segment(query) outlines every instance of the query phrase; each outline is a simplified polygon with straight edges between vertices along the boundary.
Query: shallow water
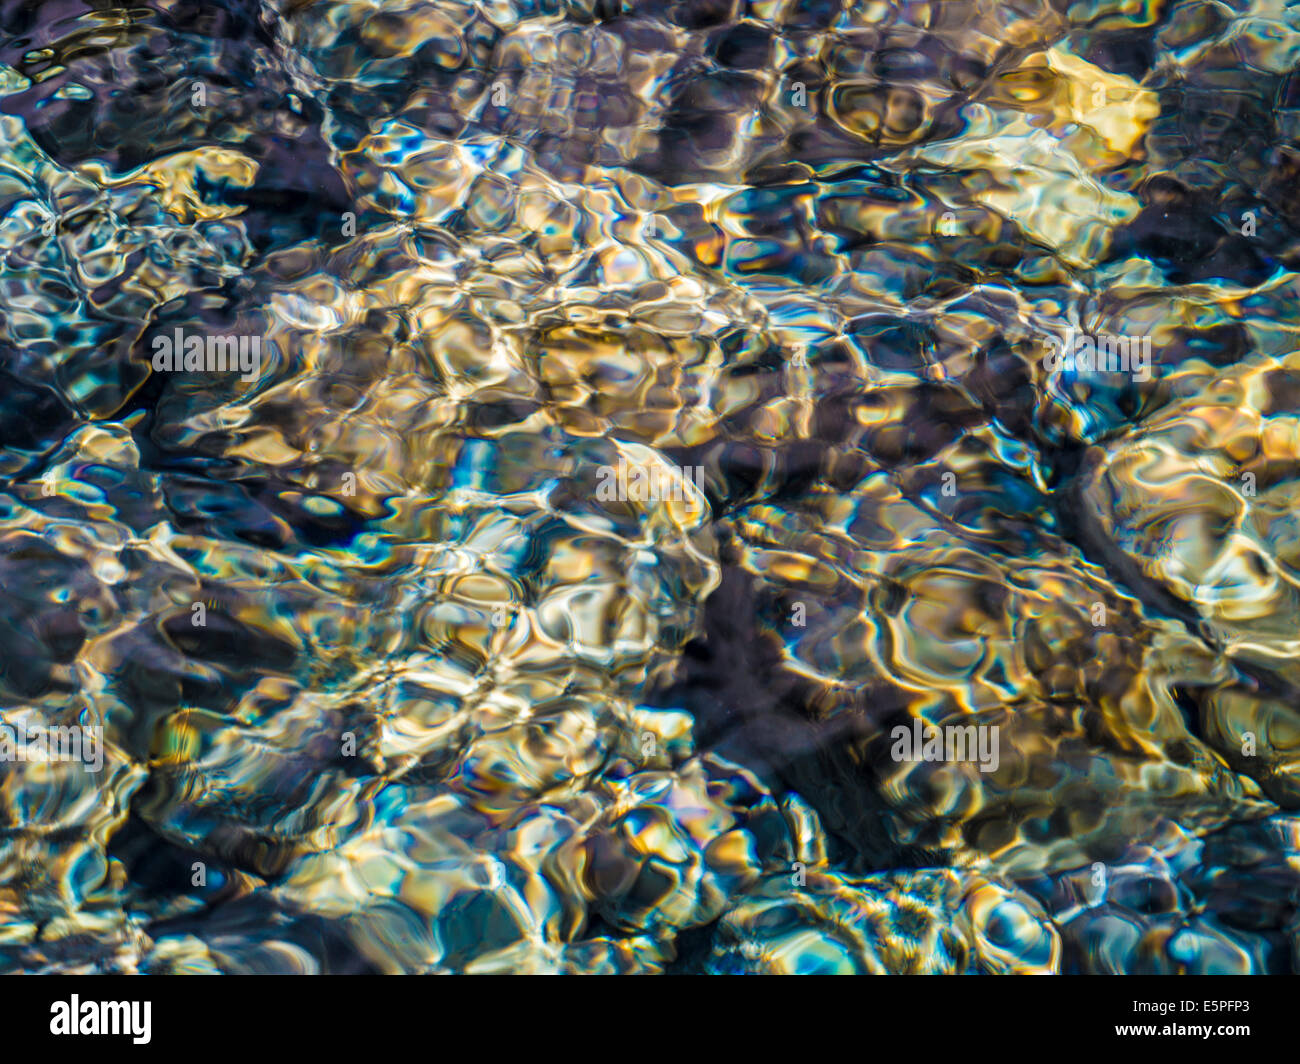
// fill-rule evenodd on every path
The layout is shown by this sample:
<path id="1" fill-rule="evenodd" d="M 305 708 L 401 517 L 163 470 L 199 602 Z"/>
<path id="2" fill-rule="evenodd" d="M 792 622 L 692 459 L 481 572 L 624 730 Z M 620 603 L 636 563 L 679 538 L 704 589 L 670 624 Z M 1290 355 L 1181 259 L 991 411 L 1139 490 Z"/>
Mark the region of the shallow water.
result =
<path id="1" fill-rule="evenodd" d="M 0 0 L 0 972 L 1289 972 L 1300 967 L 1300 81 L 1300 7 L 1239 2 L 989 2 L 231 0 L 124 6 L 86 0 Z M 79 752 L 37 741 L 55 727 L 85 740 Z"/>

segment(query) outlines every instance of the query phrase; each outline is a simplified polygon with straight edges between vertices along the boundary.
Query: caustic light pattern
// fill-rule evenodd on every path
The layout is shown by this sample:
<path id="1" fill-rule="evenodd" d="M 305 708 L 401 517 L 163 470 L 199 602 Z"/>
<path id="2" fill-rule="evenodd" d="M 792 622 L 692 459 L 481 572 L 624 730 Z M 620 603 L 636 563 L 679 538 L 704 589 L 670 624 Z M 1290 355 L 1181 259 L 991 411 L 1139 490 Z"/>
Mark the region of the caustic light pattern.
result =
<path id="1" fill-rule="evenodd" d="M 0 972 L 1282 973 L 1300 969 L 1300 10 L 1274 0 L 452 0 L 0 0 Z"/>

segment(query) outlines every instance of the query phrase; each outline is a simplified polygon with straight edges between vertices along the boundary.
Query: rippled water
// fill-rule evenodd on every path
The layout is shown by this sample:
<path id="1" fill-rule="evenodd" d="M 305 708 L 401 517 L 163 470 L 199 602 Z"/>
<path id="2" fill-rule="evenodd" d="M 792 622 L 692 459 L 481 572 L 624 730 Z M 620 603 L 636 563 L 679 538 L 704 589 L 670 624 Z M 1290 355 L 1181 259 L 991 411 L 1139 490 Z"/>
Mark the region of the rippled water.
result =
<path id="1" fill-rule="evenodd" d="M 0 971 L 44 972 L 1283 972 L 1300 965 L 1300 7 L 1241 0 L 893 0 L 217 0 L 120 6 L 100 0 L 0 0 Z M 82 755 L 32 741 L 55 727 L 85 738 Z"/>

